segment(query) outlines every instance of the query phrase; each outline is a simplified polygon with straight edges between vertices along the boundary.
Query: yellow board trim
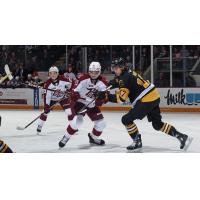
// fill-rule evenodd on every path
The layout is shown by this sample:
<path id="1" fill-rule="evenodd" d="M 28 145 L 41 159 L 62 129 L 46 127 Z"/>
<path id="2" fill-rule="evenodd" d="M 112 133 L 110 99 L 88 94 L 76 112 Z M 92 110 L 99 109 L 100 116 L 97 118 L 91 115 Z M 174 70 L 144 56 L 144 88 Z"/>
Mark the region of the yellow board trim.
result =
<path id="1" fill-rule="evenodd" d="M 192 108 L 175 108 L 171 107 L 167 108 L 168 107 L 164 107 L 160 109 L 162 113 L 163 112 L 187 112 L 200 113 L 200 107 Z M 0 109 L 5 110 L 3 109 L 16 110 L 34 110 L 34 108 L 33 106 L 29 106 L 25 105 L 24 106 L 10 105 L 0 105 Z M 127 106 L 128 107 L 121 106 L 118 106 L 114 107 L 98 107 L 103 111 L 121 111 L 125 112 L 130 110 L 133 107 Z M 56 110 L 63 110 L 61 106 L 55 106 L 54 108 L 54 112 Z M 44 107 L 42 106 L 40 106 L 40 110 L 44 109 Z"/>

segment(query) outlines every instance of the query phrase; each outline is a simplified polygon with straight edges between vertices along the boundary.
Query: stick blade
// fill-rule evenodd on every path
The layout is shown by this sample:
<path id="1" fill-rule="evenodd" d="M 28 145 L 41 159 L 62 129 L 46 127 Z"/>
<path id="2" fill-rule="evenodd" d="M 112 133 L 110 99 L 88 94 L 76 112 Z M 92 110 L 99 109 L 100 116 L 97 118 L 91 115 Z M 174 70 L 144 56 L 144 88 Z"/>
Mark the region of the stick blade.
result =
<path id="1" fill-rule="evenodd" d="M 18 130 L 24 130 L 26 128 L 18 126 L 15 128 Z"/>
<path id="2" fill-rule="evenodd" d="M 5 71 L 10 81 L 11 79 L 12 81 L 13 77 L 10 70 L 8 65 L 6 64 L 4 68 Z"/>

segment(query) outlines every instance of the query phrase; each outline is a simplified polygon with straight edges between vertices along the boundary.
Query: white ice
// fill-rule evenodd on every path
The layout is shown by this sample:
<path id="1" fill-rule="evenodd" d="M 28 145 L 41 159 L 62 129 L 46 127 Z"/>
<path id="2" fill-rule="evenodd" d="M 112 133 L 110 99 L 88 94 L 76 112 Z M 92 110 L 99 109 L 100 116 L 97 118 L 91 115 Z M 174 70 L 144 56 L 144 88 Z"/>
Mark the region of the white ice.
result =
<path id="1" fill-rule="evenodd" d="M 40 114 L 41 111 L 9 111 L 1 110 L 0 114 L 2 117 L 2 125 L 0 128 L 0 139 L 2 139 L 16 152 L 28 152 L 41 153 L 39 152 L 50 153 L 52 152 L 57 153 L 80 152 L 78 153 L 87 152 L 101 153 L 110 152 L 127 152 L 126 147 L 132 142 L 121 122 L 121 116 L 126 112 L 103 112 L 107 125 L 101 137 L 106 141 L 106 146 L 91 146 L 88 141 L 87 133 L 91 131 L 93 127 L 93 124 L 86 115 L 84 119 L 84 123 L 77 134 L 73 136 L 63 149 L 59 150 L 58 143 L 64 134 L 68 123 L 65 113 L 62 111 L 54 111 L 50 113 L 47 121 L 43 128 L 41 136 L 36 135 L 36 130 L 37 122 L 26 129 L 22 131 L 16 130 L 16 126 L 24 126 Z M 179 143 L 176 138 L 171 137 L 154 130 L 146 118 L 141 121 L 137 119 L 136 123 L 142 135 L 143 145 L 142 152 L 148 153 L 157 152 L 155 153 L 172 152 L 186 152 L 184 151 L 179 149 Z M 191 113 L 163 113 L 163 121 L 174 125 L 179 131 L 187 134 L 194 139 L 191 145 L 188 149 L 187 152 L 200 152 L 200 128 L 199 123 L 200 113 L 193 114 Z"/>

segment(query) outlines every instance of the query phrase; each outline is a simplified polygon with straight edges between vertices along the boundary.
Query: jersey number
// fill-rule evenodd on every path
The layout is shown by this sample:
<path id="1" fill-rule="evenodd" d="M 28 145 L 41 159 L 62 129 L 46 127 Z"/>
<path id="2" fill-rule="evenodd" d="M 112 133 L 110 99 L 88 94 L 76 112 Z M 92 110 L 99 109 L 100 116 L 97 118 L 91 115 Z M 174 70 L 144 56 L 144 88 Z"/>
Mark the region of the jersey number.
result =
<path id="1" fill-rule="evenodd" d="M 135 72 L 133 72 L 133 74 L 137 79 L 137 84 L 144 87 L 145 88 L 146 88 L 151 84 L 149 82 L 143 79 L 140 75 Z"/>

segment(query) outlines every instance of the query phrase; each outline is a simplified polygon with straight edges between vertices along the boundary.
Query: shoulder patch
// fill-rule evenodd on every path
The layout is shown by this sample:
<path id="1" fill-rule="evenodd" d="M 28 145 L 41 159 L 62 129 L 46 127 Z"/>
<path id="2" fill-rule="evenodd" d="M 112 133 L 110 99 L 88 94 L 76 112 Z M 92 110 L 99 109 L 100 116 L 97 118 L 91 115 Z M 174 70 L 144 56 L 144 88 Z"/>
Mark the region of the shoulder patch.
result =
<path id="1" fill-rule="evenodd" d="M 48 80 L 44 82 L 44 89 L 47 89 L 52 82 L 51 79 L 48 79 Z"/>
<path id="2" fill-rule="evenodd" d="M 67 82 L 72 82 L 71 78 L 69 77 L 65 77 L 64 75 L 60 75 L 59 78 L 59 80 Z"/>
<path id="3" fill-rule="evenodd" d="M 84 74 L 80 76 L 79 81 L 80 82 L 84 80 L 89 79 L 91 77 L 87 74 Z"/>

